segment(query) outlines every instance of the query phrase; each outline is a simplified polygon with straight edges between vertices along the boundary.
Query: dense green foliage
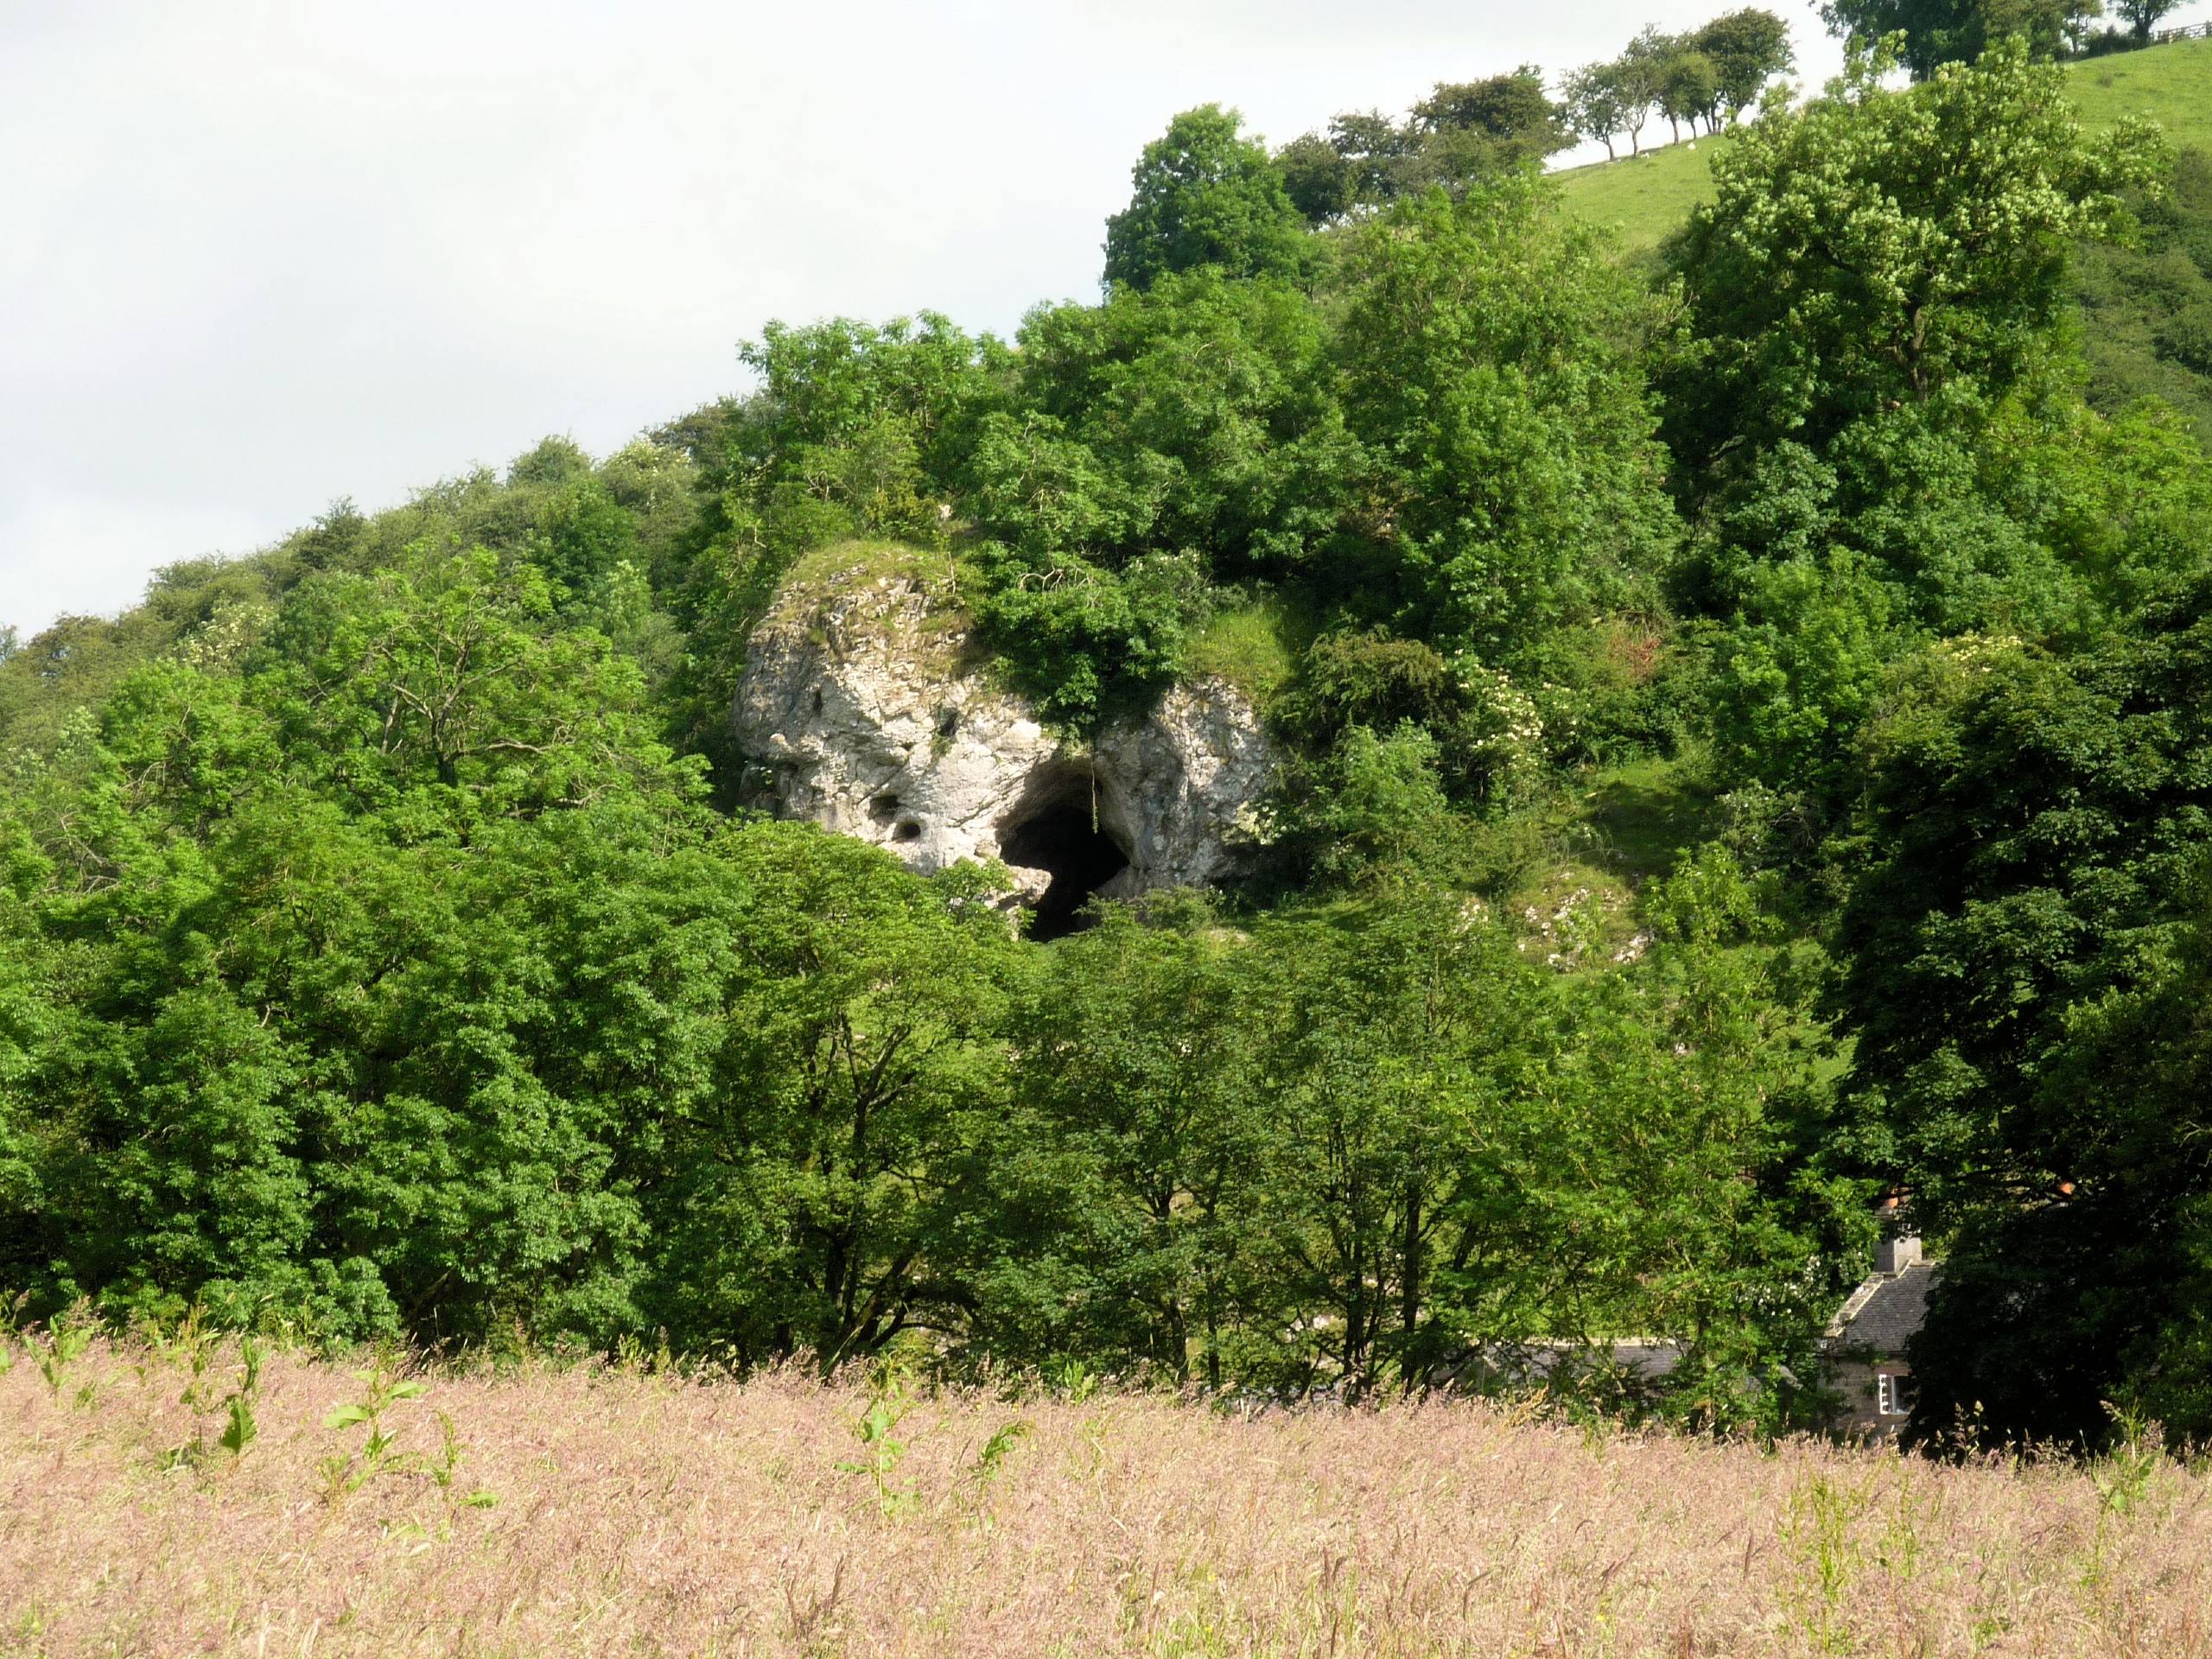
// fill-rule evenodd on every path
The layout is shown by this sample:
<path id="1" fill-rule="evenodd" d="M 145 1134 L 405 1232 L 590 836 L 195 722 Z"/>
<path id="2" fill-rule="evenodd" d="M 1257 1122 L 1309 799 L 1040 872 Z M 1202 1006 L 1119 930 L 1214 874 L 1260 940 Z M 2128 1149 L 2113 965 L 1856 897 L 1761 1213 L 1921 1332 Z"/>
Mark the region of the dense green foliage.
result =
<path id="1" fill-rule="evenodd" d="M 2017 40 L 1889 91 L 1878 53 L 1802 110 L 1770 104 L 1726 142 L 1713 199 L 1652 266 L 1625 264 L 1533 169 L 1587 97 L 1640 95 L 1578 79 L 1563 116 L 1533 71 L 1439 87 L 1403 121 L 1351 115 L 1272 156 L 1216 105 L 1180 115 L 1138 161 L 1096 303 L 1040 307 L 1009 344 L 935 317 L 771 327 L 742 351 L 757 385 L 596 463 L 562 440 L 371 517 L 346 505 L 254 558 L 164 570 L 138 610 L 0 642 L 0 1282 L 47 1317 L 82 1297 L 115 1317 L 213 1314 L 345 1340 L 650 1342 L 747 1365 L 921 1350 L 948 1372 L 1065 1364 L 1279 1396 L 1547 1379 L 1564 1395 L 1709 1423 L 1808 1420 L 1819 1330 L 1865 1259 L 1874 1193 L 1901 1185 L 1947 1260 L 1923 1354 L 1922 1430 L 2095 1440 L 2107 1401 L 2211 1432 L 2212 1169 L 2202 1156 L 2212 822 L 2212 459 L 2140 365 L 2196 365 L 2207 270 L 2203 168 L 2133 125 L 2092 136 Z M 1256 697 L 1286 756 L 1237 887 L 1092 906 L 1088 928 L 1047 944 L 1023 937 L 995 869 L 914 874 L 880 849 L 743 813 L 728 712 L 751 631 L 781 587 L 867 567 L 852 548 L 925 547 L 1002 673 L 1078 746 L 1202 668 Z M 1629 48 L 1651 109 L 1712 129 L 1756 104 L 1787 40 L 1751 10 Z M 1663 1376 L 1614 1363 L 1627 1337 L 1673 1346 Z"/>
<path id="2" fill-rule="evenodd" d="M 604 1344 L 650 1330 L 748 1362 L 799 1351 L 827 1365 L 925 1328 L 970 1358 L 1070 1357 L 1283 1388 L 1406 1381 L 1473 1344 L 1599 1337 L 1623 1326 L 1676 1332 L 1715 1368 L 1772 1368 L 1802 1348 L 1809 1313 L 1746 1325 L 1746 1311 L 1829 1217 L 1817 1199 L 1740 1187 L 1735 1172 L 1770 1153 L 1760 1099 L 1799 1070 L 1764 965 L 1714 950 L 1714 933 L 1756 925 L 1756 906 L 1725 860 L 1670 902 L 1682 920 L 1636 981 L 1583 987 L 1522 959 L 1510 933 L 1421 883 L 1417 859 L 1352 912 L 1225 933 L 1200 909 L 1118 917 L 1061 950 L 1010 935 L 979 871 L 922 881 L 874 850 L 793 825 L 723 821 L 701 805 L 701 775 L 639 727 L 642 679 L 597 630 L 559 624 L 534 568 L 480 553 L 416 555 L 372 578 L 325 573 L 299 583 L 235 673 L 149 664 L 43 758 L 19 762 L 4 823 L 6 979 L 0 982 L 0 1261 L 43 1308 L 88 1294 L 113 1312 L 173 1315 L 185 1302 L 334 1336 L 492 1340 L 513 1325 Z M 1597 1167 L 1649 1199 L 1620 1211 L 1592 1198 L 1586 1176 Z M 1714 1274 L 1681 1235 L 1691 1221 L 1723 1247 Z"/>
<path id="3" fill-rule="evenodd" d="M 1147 147 L 1134 172 L 1135 192 L 1128 208 L 1108 219 L 1104 281 L 1144 290 L 1168 273 L 1212 268 L 1230 276 L 1293 276 L 1305 254 L 1298 221 L 1280 173 L 1261 144 L 1241 135 L 1241 117 L 1211 105 L 1177 116 L 1164 136 Z"/>
<path id="4" fill-rule="evenodd" d="M 1526 64 L 1513 73 L 1469 83 L 1440 83 L 1400 122 L 1376 111 L 1341 113 L 1330 123 L 1325 136 L 1308 132 L 1274 156 L 1291 200 L 1309 224 L 1318 226 L 1341 220 L 1356 212 L 1441 188 L 1454 195 L 1567 148 L 1571 142 L 1565 111 L 1547 94 L 1540 71 Z"/>
<path id="5" fill-rule="evenodd" d="M 2082 338 L 2089 369 L 2088 397 L 2099 408 L 2116 413 L 2147 395 L 2193 418 L 2200 439 L 2212 444 L 2212 156 L 2194 148 L 2177 155 L 2171 191 L 2131 203 L 2142 232 L 2132 245 L 2086 248 L 2080 257 L 2073 287 L 2082 311 Z"/>
<path id="6" fill-rule="evenodd" d="M 2149 607 L 2133 628 L 2076 655 L 2050 657 L 2018 644 L 1956 647 L 1920 666 L 1869 738 L 1876 762 L 1866 826 L 1880 852 L 1857 884 L 1839 927 L 1850 966 L 1837 991 L 1860 1036 L 1854 1069 L 1870 1110 L 1870 1149 L 1912 1177 L 1926 1214 L 1959 1236 L 1952 1261 L 1961 1293 L 1940 1301 L 1923 1371 L 1931 1416 L 1981 1407 L 2038 1437 L 2070 1440 L 2096 1433 L 2114 1375 L 2136 1379 L 2139 1405 L 2173 1422 L 2202 1422 L 2207 1168 L 2199 1147 L 2205 1058 L 2189 985 L 2201 976 L 2212 741 L 2202 692 L 2212 645 L 2212 586 L 2199 579 Z"/>
<path id="7" fill-rule="evenodd" d="M 2087 140 L 2056 94 L 2054 74 L 2029 66 L 2016 42 L 1972 70 L 1948 67 L 1907 95 L 1878 91 L 1879 57 L 1865 61 L 1829 101 L 1764 121 L 1719 162 L 1717 200 L 1696 213 L 1675 257 L 1687 283 L 1695 341 L 1679 357 L 1669 434 L 1702 544 L 1696 579 L 1705 605 L 1734 613 L 1720 650 L 1716 732 L 1738 772 L 1770 785 L 1833 789 L 1856 763 L 1849 739 L 1878 696 L 1880 664 L 1916 637 L 2074 626 L 2140 588 L 2142 558 L 2168 558 L 2167 538 L 2139 553 L 2148 523 L 2112 501 L 2075 512 L 2057 499 L 2142 451 L 2118 445 L 2060 385 L 2065 260 L 2075 238 L 2112 232 L 2122 211 L 2118 188 L 2152 176 L 2156 151 L 2138 131 Z M 2154 497 L 2171 487 L 2159 458 L 2139 486 Z"/>
<path id="8" fill-rule="evenodd" d="M 2007 38 L 2017 38 L 2040 60 L 2055 58 L 2085 37 L 2088 21 L 2102 13 L 2101 0 L 1821 0 L 1821 13 L 1834 34 L 1866 44 L 1894 36 L 1903 39 L 1902 60 L 1916 78 L 1925 78 L 1942 63 L 1971 61 Z"/>

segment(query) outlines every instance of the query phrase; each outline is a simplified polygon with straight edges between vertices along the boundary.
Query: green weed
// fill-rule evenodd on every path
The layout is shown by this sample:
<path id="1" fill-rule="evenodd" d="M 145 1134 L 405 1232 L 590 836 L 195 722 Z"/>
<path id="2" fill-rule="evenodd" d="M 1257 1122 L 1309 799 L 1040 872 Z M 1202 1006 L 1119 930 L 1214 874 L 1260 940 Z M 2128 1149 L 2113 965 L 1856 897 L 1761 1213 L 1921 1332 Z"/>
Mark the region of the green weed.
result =
<path id="1" fill-rule="evenodd" d="M 897 1436 L 898 1427 L 914 1405 L 905 1375 L 893 1360 L 886 1360 L 877 1366 L 867 1407 L 854 1424 L 854 1432 L 865 1450 L 859 1459 L 837 1463 L 840 1471 L 866 1476 L 872 1484 L 876 1508 L 886 1519 L 896 1518 L 914 1506 L 918 1497 L 912 1485 L 899 1486 L 893 1478 L 907 1445 Z"/>
<path id="2" fill-rule="evenodd" d="M 232 1386 L 219 1393 L 216 1376 L 219 1349 L 215 1338 L 205 1330 L 196 1307 L 187 1316 L 175 1348 L 189 1372 L 180 1402 L 196 1415 L 219 1412 L 222 1424 L 213 1442 L 213 1447 L 238 1459 L 259 1435 L 256 1411 L 264 1351 L 259 1339 L 249 1332 L 240 1338 L 237 1372 Z M 172 1449 L 164 1460 L 168 1466 L 200 1465 L 213 1455 L 205 1431 L 196 1428 L 193 1439 Z"/>
<path id="3" fill-rule="evenodd" d="M 406 1465 L 406 1456 L 395 1451 L 398 1431 L 386 1426 L 386 1418 L 396 1406 L 427 1395 L 428 1385 L 418 1380 L 399 1378 L 380 1366 L 353 1374 L 366 1387 L 360 1400 L 335 1408 L 322 1419 L 325 1429 L 339 1431 L 365 1424 L 366 1439 L 359 1449 L 327 1458 L 320 1466 L 327 1498 L 334 1502 L 382 1474 L 396 1471 Z"/>
<path id="4" fill-rule="evenodd" d="M 1083 1403 L 1096 1395 L 1103 1385 L 1102 1378 L 1078 1358 L 1068 1358 L 1050 1368 L 1048 1376 L 1053 1392 L 1071 1403 Z"/>
<path id="5" fill-rule="evenodd" d="M 2121 1433 L 2114 1446 L 2090 1465 L 2088 1473 L 2098 1497 L 2097 1520 L 2088 1559 L 2082 1569 L 2083 1586 L 2094 1590 L 2105 1580 L 2110 1563 L 2110 1549 L 2123 1521 L 2144 1507 L 2158 1471 L 2165 1461 L 2160 1429 L 2139 1414 L 2107 1402 L 2104 1408 Z"/>
<path id="6" fill-rule="evenodd" d="M 1802 1580 L 1783 1592 L 1804 1630 L 1821 1652 L 1850 1651 L 1850 1638 L 1839 1624 L 1852 1581 L 1860 1567 L 1861 1553 L 1851 1530 L 1869 1502 L 1866 1491 L 1848 1489 L 1825 1475 L 1818 1475 L 1792 1492 L 1782 1525 L 1782 1540 L 1806 1573 Z"/>
<path id="7" fill-rule="evenodd" d="M 96 1323 L 82 1303 L 54 1319 L 42 1339 L 33 1345 L 40 1371 L 52 1395 L 58 1398 L 69 1381 L 70 1369 L 89 1347 L 96 1331 Z M 77 1391 L 76 1403 L 80 1406 L 90 1403 L 92 1385 L 86 1384 Z"/>
<path id="8" fill-rule="evenodd" d="M 976 1458 L 970 1472 L 978 1488 L 987 1487 L 1001 1475 L 1005 1464 L 1017 1443 L 1030 1433 L 1033 1426 L 1027 1419 L 1014 1419 L 1001 1426 L 988 1440 Z"/>
<path id="9" fill-rule="evenodd" d="M 16 1360 L 16 1349 L 22 1338 L 21 1321 L 22 1313 L 29 1303 L 29 1293 L 19 1293 L 11 1299 L 0 1301 L 0 1376 L 11 1371 Z"/>

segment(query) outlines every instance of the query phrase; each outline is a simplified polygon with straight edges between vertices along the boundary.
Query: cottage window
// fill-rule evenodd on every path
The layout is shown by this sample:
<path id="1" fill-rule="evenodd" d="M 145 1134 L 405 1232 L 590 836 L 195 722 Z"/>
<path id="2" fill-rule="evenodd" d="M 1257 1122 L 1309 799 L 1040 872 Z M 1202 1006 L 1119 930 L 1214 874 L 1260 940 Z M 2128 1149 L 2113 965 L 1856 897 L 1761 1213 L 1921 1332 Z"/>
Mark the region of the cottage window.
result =
<path id="1" fill-rule="evenodd" d="M 1910 1414 L 1916 1402 L 1916 1385 L 1910 1375 L 1883 1373 L 1876 1380 L 1877 1405 L 1878 1415 L 1902 1417 Z"/>

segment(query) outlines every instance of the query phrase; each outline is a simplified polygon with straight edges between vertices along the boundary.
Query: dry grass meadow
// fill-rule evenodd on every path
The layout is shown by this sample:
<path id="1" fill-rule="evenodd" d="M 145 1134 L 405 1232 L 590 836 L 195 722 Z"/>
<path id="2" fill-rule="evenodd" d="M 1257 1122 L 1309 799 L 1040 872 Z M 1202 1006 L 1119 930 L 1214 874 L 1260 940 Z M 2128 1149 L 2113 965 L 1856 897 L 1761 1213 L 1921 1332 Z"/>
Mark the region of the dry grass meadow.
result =
<path id="1" fill-rule="evenodd" d="M 620 1369 L 531 1367 L 506 1376 L 429 1373 L 371 1422 L 325 1423 L 369 1393 L 353 1369 L 279 1352 L 264 1363 L 243 1452 L 221 1446 L 236 1351 L 187 1354 L 95 1342 L 71 1357 L 22 1346 L 0 1384 L 0 1653 L 325 1655 L 1817 1655 L 2189 1656 L 2212 1652 L 2212 1478 L 2151 1455 L 2097 1466 L 1948 1466 L 1802 1442 L 1771 1452 L 1665 1436 L 1598 1435 L 1474 1403 L 1237 1417 L 1146 1395 L 1020 1402 L 944 1395 L 875 1412 L 876 1439 L 861 1438 L 872 1396 L 787 1377 L 708 1383 Z"/>

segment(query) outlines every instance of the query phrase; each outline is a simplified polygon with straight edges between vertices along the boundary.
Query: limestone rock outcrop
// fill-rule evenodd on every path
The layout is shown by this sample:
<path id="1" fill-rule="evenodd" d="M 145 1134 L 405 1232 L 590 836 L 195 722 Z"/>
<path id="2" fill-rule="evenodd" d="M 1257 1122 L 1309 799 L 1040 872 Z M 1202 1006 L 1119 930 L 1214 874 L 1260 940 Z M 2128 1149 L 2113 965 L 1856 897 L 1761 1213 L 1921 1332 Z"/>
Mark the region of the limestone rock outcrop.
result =
<path id="1" fill-rule="evenodd" d="M 754 633 L 734 711 L 735 736 L 753 761 L 751 792 L 767 809 L 885 846 L 918 871 L 936 871 L 964 859 L 1003 859 L 1044 931 L 1096 891 L 1120 898 L 1164 887 L 1214 884 L 1234 872 L 1251 845 L 1241 829 L 1273 776 L 1276 760 L 1251 703 L 1227 682 L 1210 678 L 1173 687 L 1147 718 L 1107 730 L 1094 748 L 1068 743 L 1045 728 L 1027 700 L 997 683 L 972 639 L 949 559 L 919 550 L 865 546 L 813 556 L 786 584 Z"/>

